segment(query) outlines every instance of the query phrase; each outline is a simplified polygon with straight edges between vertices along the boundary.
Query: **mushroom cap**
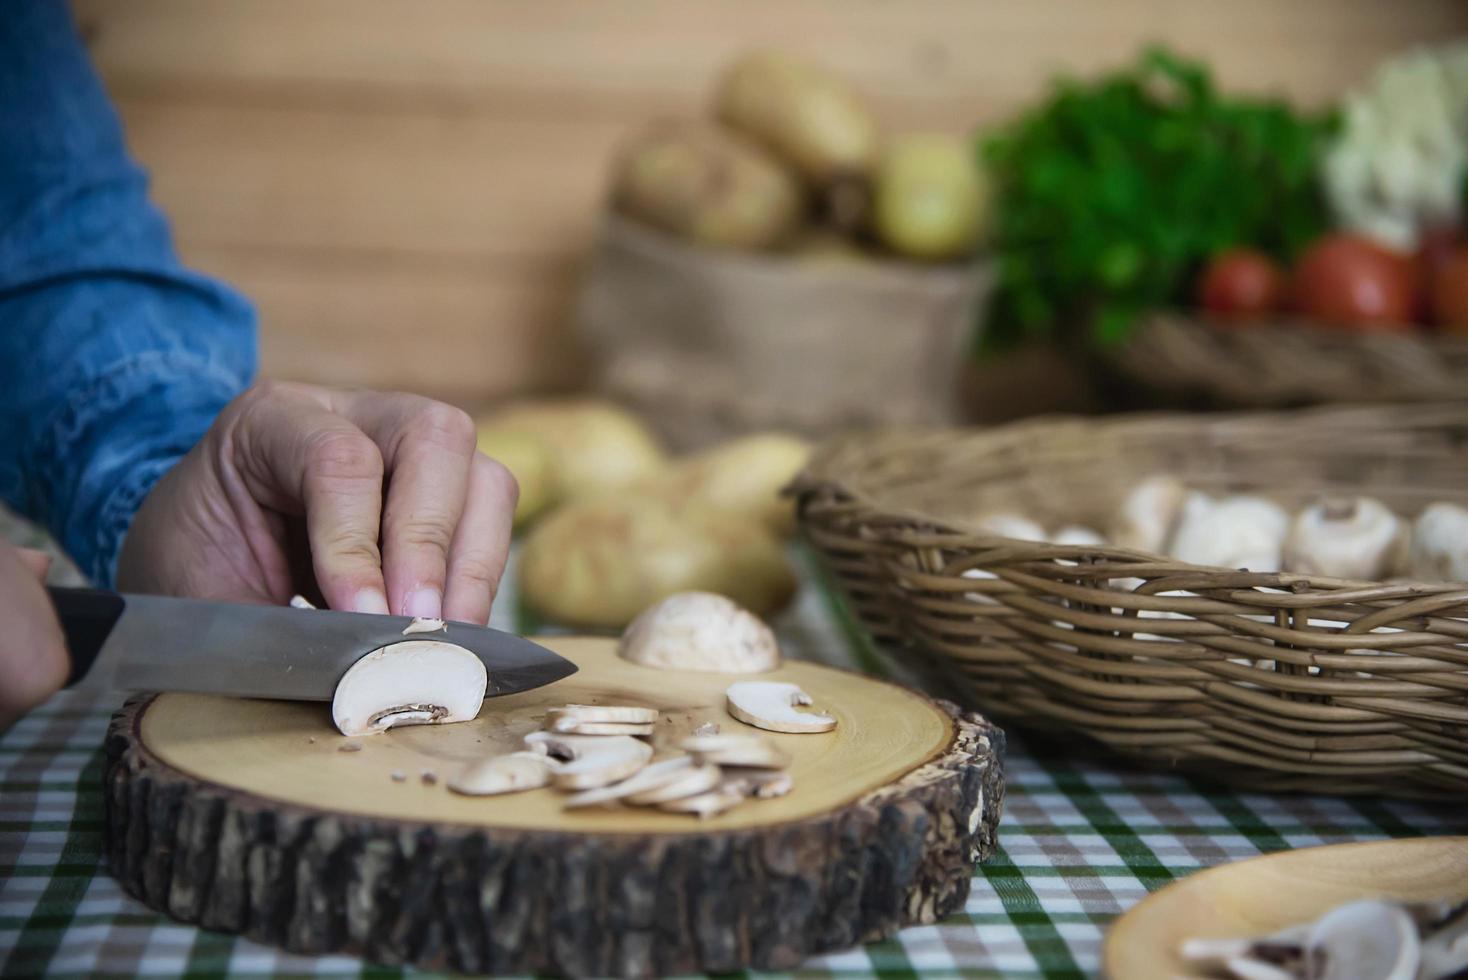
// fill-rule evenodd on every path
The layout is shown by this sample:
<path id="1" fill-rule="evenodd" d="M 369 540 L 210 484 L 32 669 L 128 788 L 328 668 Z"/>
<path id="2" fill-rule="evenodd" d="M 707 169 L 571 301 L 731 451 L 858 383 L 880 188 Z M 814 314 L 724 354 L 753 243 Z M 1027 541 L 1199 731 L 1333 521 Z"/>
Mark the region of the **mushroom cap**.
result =
<path id="1" fill-rule="evenodd" d="M 1348 579 L 1375 580 L 1386 576 L 1402 563 L 1407 541 L 1404 522 L 1380 501 L 1365 497 L 1321 500 L 1304 509 L 1293 519 L 1284 547 L 1284 563 L 1292 571 Z"/>
<path id="2" fill-rule="evenodd" d="M 483 702 L 488 676 L 483 662 L 468 649 L 440 640 L 405 640 L 373 650 L 354 663 L 339 680 L 332 701 L 333 722 L 344 735 L 353 736 L 381 732 L 396 726 L 416 724 L 445 724 L 475 719 Z"/>
<path id="3" fill-rule="evenodd" d="M 1307 958 L 1312 961 L 1323 955 L 1322 966 L 1311 974 L 1318 980 L 1414 980 L 1420 961 L 1420 941 L 1417 929 L 1409 914 L 1399 905 L 1373 900 L 1363 900 L 1336 907 L 1316 921 L 1306 940 Z"/>
<path id="4" fill-rule="evenodd" d="M 636 618 L 623 634 L 618 648 L 619 656 L 639 665 L 662 669 L 731 673 L 757 673 L 776 669 L 782 660 L 772 629 L 755 615 L 724 596 L 706 592 L 684 592 L 669 597 L 651 606 Z"/>
<path id="5" fill-rule="evenodd" d="M 731 715 L 748 724 L 771 731 L 791 733 L 812 733 L 828 731 L 836 727 L 836 719 L 816 712 L 799 712 L 797 706 L 811 705 L 811 698 L 796 684 L 769 681 L 748 681 L 732 684 L 726 691 L 727 706 Z"/>
<path id="6" fill-rule="evenodd" d="M 1282 507 L 1272 501 L 1256 496 L 1235 496 L 1216 501 L 1201 493 L 1193 493 L 1185 502 L 1181 518 L 1169 550 L 1177 559 L 1193 564 L 1263 572 L 1277 572 L 1282 564 L 1282 546 L 1289 526 L 1289 517 Z"/>

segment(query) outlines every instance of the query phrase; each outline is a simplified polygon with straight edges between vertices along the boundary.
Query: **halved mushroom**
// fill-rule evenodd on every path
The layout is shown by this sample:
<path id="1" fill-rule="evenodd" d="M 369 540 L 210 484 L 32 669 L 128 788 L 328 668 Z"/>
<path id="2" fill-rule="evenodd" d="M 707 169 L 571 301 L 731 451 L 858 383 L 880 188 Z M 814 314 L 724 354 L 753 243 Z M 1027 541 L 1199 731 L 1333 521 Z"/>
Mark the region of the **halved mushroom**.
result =
<path id="1" fill-rule="evenodd" d="M 466 795 L 492 795 L 517 792 L 541 787 L 548 783 L 553 762 L 548 756 L 533 751 L 521 751 L 488 758 L 472 764 L 448 783 L 449 788 L 455 792 Z"/>
<path id="2" fill-rule="evenodd" d="M 761 619 L 724 596 L 705 592 L 686 592 L 670 596 L 645 610 L 624 632 L 619 645 L 619 655 L 636 664 L 659 669 L 740 673 L 756 673 L 772 670 L 779 666 L 782 657 L 773 633 Z"/>
<path id="3" fill-rule="evenodd" d="M 474 653 L 454 644 L 437 640 L 406 640 L 374 650 L 353 664 L 337 684 L 332 703 L 333 722 L 344 735 L 352 736 L 383 732 L 392 727 L 419 724 L 445 724 L 475 719 L 482 704 L 487 682 L 486 667 Z"/>
<path id="4" fill-rule="evenodd" d="M 701 760 L 721 765 L 771 769 L 782 769 L 790 764 L 789 756 L 764 737 L 752 734 L 722 734 L 690 737 L 679 743 L 679 748 L 696 756 Z"/>
<path id="5" fill-rule="evenodd" d="M 697 764 L 692 756 L 680 755 L 651 764 L 627 778 L 616 783 L 583 791 L 568 798 L 565 803 L 566 808 L 578 808 L 620 801 L 638 794 L 660 789 L 676 781 L 694 768 Z"/>
<path id="6" fill-rule="evenodd" d="M 813 701 L 798 685 L 787 683 L 767 682 L 741 682 L 731 685 L 726 692 L 729 713 L 739 720 L 759 728 L 783 733 L 815 733 L 828 731 L 836 727 L 836 719 L 823 714 L 798 712 L 795 707 L 810 705 Z"/>
<path id="7" fill-rule="evenodd" d="M 645 766 L 652 754 L 652 747 L 647 743 L 626 735 L 600 736 L 570 735 L 542 731 L 530 733 L 523 741 L 533 750 L 543 749 L 552 757 L 563 761 L 551 771 L 551 783 L 562 789 L 587 789 L 606 785 L 628 777 Z"/>
<path id="8" fill-rule="evenodd" d="M 1399 905 L 1381 901 L 1363 900 L 1339 906 L 1317 920 L 1306 939 L 1306 960 L 1311 964 L 1310 975 L 1315 980 L 1412 980 L 1416 977 L 1421 957 L 1419 935 L 1410 915 Z"/>

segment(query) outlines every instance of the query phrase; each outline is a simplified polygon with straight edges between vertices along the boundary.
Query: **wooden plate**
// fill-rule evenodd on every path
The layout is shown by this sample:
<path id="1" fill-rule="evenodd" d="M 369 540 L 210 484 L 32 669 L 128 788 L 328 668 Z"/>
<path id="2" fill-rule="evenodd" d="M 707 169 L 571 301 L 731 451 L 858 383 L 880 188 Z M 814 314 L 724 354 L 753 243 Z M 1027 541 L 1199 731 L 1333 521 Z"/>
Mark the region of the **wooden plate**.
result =
<path id="1" fill-rule="evenodd" d="M 732 675 L 651 670 L 618 659 L 611 640 L 563 638 L 543 641 L 580 666 L 578 674 L 545 688 L 488 701 L 477 720 L 459 725 L 407 728 L 347 741 L 331 726 L 329 705 L 172 694 L 136 698 L 115 717 L 108 739 L 107 817 L 109 866 L 130 893 L 178 918 L 309 953 L 351 950 L 377 960 L 467 971 L 601 975 L 788 968 L 809 955 L 885 935 L 905 924 L 932 921 L 963 906 L 974 862 L 992 850 L 1003 790 L 997 756 L 1003 736 L 983 719 L 874 678 L 798 661 L 759 677 L 799 683 L 839 724 L 830 734 L 766 734 L 791 754 L 795 789 L 783 798 L 749 802 L 709 821 L 642 808 L 565 811 L 561 796 L 548 788 L 509 796 L 472 798 L 448 792 L 445 782 L 476 758 L 515 750 L 553 706 L 571 703 L 646 705 L 661 710 L 653 747 L 663 754 L 704 721 L 728 731 L 753 731 L 726 714 L 723 695 Z"/>
<path id="2" fill-rule="evenodd" d="M 1189 969 L 1176 953 L 1184 939 L 1258 936 L 1316 918 L 1334 906 L 1361 898 L 1383 898 L 1410 901 L 1468 898 L 1468 837 L 1444 837 L 1323 846 L 1262 856 L 1198 872 L 1149 896 L 1111 926 L 1103 953 L 1107 977 L 1116 980 L 1168 980 L 1203 975 Z"/>

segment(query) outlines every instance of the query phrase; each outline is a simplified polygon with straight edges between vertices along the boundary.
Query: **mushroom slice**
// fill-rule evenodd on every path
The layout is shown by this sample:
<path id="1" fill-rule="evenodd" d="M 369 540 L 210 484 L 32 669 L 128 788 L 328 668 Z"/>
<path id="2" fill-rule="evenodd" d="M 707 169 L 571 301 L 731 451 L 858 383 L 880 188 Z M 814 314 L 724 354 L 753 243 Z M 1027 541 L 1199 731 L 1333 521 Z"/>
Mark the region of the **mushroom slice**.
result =
<path id="1" fill-rule="evenodd" d="M 788 771 L 746 769 L 725 770 L 724 784 L 739 788 L 745 795 L 759 799 L 771 799 L 788 794 L 793 788 L 793 778 Z"/>
<path id="2" fill-rule="evenodd" d="M 337 684 L 332 703 L 333 722 L 344 735 L 353 736 L 382 732 L 396 726 L 419 724 L 445 724 L 475 719 L 482 704 L 487 682 L 486 667 L 475 654 L 457 645 L 437 640 L 406 640 L 382 647 L 355 661 Z"/>
<path id="3" fill-rule="evenodd" d="M 576 808 L 598 805 L 622 800 L 638 793 L 656 790 L 674 782 L 694 768 L 696 764 L 692 756 L 680 755 L 653 763 L 620 782 L 583 791 L 568 798 L 565 803 L 566 808 Z"/>
<path id="4" fill-rule="evenodd" d="M 297 594 L 292 596 L 289 602 L 289 606 L 293 608 L 307 610 L 314 610 L 318 608 L 313 603 L 302 595 Z"/>
<path id="5" fill-rule="evenodd" d="M 655 726 L 651 724 L 637 724 L 582 722 L 564 719 L 554 723 L 551 730 L 558 733 L 594 736 L 614 736 L 619 735 L 643 737 L 652 735 Z"/>
<path id="6" fill-rule="evenodd" d="M 789 756 L 762 736 L 750 734 L 723 734 L 704 736 L 694 736 L 679 742 L 679 747 L 705 761 L 723 765 L 773 769 L 783 769 L 790 764 Z"/>
<path id="7" fill-rule="evenodd" d="M 445 620 L 434 618 L 414 618 L 407 627 L 402 630 L 403 635 L 438 632 L 446 632 L 447 628 Z"/>
<path id="8" fill-rule="evenodd" d="M 753 726 L 772 731 L 790 733 L 815 733 L 828 731 L 836 727 L 836 718 L 816 713 L 803 713 L 796 710 L 797 706 L 811 705 L 812 700 L 798 685 L 771 681 L 751 681 L 732 684 L 726 692 L 729 713 L 738 719 Z"/>
<path id="9" fill-rule="evenodd" d="M 551 771 L 551 783 L 563 790 L 595 788 L 624 779 L 644 767 L 652 755 L 652 746 L 626 735 L 600 736 L 574 735 L 535 731 L 525 737 L 525 743 L 533 749 L 542 745 L 551 757 L 563 761 Z"/>
<path id="10" fill-rule="evenodd" d="M 714 790 L 696 795 L 668 801 L 658 804 L 659 809 L 670 812 L 692 813 L 704 819 L 729 810 L 746 799 L 744 792 L 736 787 L 720 786 Z"/>
<path id="11" fill-rule="evenodd" d="M 1421 962 L 1418 976 L 1435 978 L 1457 976 L 1468 970 L 1468 901 L 1455 906 L 1445 903 L 1436 910 L 1439 914 L 1433 917 L 1429 925 L 1425 926 L 1421 946 Z"/>
<path id="12" fill-rule="evenodd" d="M 627 802 L 640 805 L 652 805 L 707 793 L 719 785 L 723 777 L 719 766 L 709 763 L 697 763 L 691 768 L 685 770 L 663 785 L 637 792 L 626 797 Z"/>
<path id="13" fill-rule="evenodd" d="M 1415 980 L 1421 957 L 1418 932 L 1410 915 L 1399 905 L 1373 900 L 1365 900 L 1346 904 L 1333 909 L 1314 923 L 1306 941 L 1306 959 L 1311 965 L 1310 975 L 1317 980 Z"/>
<path id="14" fill-rule="evenodd" d="M 549 780 L 552 761 L 547 756 L 531 751 L 521 751 L 488 758 L 472 764 L 447 784 L 451 790 L 464 795 L 492 795 L 517 792 L 545 786 Z"/>
<path id="15" fill-rule="evenodd" d="M 1246 956 L 1229 957 L 1223 963 L 1230 975 L 1239 980 L 1297 980 L 1299 974 L 1265 961 Z"/>
<path id="16" fill-rule="evenodd" d="M 613 706 L 568 704 L 562 707 L 550 709 L 547 713 L 548 721 L 572 718 L 584 722 L 638 724 L 650 724 L 658 721 L 659 713 L 657 709 L 631 706 Z"/>

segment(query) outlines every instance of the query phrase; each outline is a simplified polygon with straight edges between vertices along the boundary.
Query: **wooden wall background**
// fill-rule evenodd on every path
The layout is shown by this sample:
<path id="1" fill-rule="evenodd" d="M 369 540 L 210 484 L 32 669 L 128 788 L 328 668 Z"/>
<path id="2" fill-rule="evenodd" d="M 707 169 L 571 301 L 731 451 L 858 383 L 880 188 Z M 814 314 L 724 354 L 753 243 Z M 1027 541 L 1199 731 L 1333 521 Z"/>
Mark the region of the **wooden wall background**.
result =
<path id="1" fill-rule="evenodd" d="M 892 125 L 966 130 L 1001 119 L 1038 94 L 1054 71 L 1088 73 L 1130 59 L 1144 42 L 1159 39 L 1210 61 L 1225 84 L 1317 103 L 1344 91 L 1387 52 L 1468 33 L 1468 4 L 1456 0 L 743 0 L 276 0 L 76 0 L 79 21 L 189 261 L 242 287 L 261 307 L 264 371 L 278 377 L 418 390 L 472 406 L 507 394 L 573 386 L 582 370 L 569 322 L 578 265 L 594 233 L 607 164 L 619 141 L 650 116 L 697 111 L 719 66 L 749 44 L 776 44 L 809 54 L 856 79 Z"/>

